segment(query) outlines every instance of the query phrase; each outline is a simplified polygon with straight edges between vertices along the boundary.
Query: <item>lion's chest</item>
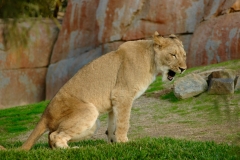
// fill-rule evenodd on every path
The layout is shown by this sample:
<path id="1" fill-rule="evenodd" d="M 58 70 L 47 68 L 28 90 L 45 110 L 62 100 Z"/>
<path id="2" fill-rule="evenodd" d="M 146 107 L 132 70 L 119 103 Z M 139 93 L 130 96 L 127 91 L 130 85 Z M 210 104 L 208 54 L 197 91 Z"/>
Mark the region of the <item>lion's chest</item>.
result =
<path id="1" fill-rule="evenodd" d="M 143 84 L 144 85 L 138 86 L 136 96 L 135 94 L 134 100 L 140 97 L 147 89 L 152 82 L 155 81 L 156 77 L 155 74 L 151 79 Z"/>

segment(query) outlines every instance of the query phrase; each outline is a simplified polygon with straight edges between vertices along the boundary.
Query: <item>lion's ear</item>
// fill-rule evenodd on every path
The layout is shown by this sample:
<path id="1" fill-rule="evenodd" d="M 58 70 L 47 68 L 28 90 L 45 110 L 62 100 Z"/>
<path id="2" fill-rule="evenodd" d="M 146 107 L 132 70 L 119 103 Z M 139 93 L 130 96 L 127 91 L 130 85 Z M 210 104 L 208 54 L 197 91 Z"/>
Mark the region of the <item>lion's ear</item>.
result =
<path id="1" fill-rule="evenodd" d="M 153 40 L 155 44 L 156 44 L 161 48 L 166 45 L 166 42 L 164 37 L 160 35 L 159 34 L 156 30 L 153 36 Z"/>
<path id="2" fill-rule="evenodd" d="M 168 38 L 175 39 L 179 40 L 179 37 L 173 34 L 172 34 L 168 36 Z M 182 41 L 179 41 L 182 46 L 183 46 L 183 45 Z"/>
<path id="3" fill-rule="evenodd" d="M 159 34 L 156 30 L 153 36 L 159 36 Z"/>

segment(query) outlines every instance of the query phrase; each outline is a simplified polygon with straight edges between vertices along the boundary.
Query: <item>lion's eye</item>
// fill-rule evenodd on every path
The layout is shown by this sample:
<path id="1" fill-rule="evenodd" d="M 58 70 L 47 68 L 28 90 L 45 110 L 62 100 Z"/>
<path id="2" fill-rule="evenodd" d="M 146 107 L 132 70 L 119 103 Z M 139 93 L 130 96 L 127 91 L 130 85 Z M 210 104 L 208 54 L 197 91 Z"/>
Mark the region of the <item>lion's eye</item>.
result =
<path id="1" fill-rule="evenodd" d="M 176 58 L 176 55 L 175 54 L 171 54 L 173 58 Z"/>

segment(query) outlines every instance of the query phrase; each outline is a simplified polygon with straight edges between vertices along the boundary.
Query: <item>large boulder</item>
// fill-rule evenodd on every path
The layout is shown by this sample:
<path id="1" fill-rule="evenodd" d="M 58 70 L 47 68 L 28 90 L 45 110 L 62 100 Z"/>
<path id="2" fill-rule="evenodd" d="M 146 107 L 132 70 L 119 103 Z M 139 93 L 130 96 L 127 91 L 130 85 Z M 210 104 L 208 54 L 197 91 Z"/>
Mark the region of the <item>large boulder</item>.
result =
<path id="1" fill-rule="evenodd" d="M 17 28 L 22 31 L 22 29 L 29 30 L 27 39 L 26 39 L 28 43 L 26 47 L 22 45 L 11 46 L 7 43 L 3 33 L 7 31 L 4 27 L 5 24 L 1 21 L 0 24 L 0 109 L 14 106 L 19 105 L 23 105 L 40 101 L 45 100 L 45 80 L 48 66 L 51 55 L 52 49 L 58 34 L 59 30 L 57 26 L 52 20 L 46 19 L 39 20 L 33 19 L 28 20 L 30 21 L 24 21 L 17 23 Z M 22 39 L 18 39 L 19 41 Z"/>
<path id="2" fill-rule="evenodd" d="M 174 82 L 174 88 L 173 90 L 176 97 L 181 99 L 185 99 L 191 97 L 196 96 L 207 90 L 208 86 L 206 80 L 199 75 L 197 74 L 191 74 L 184 77 L 180 78 Z"/>
<path id="3" fill-rule="evenodd" d="M 234 59 L 240 59 L 239 49 L 240 51 L 240 45 L 239 40 L 240 42 L 239 31 L 240 33 L 239 22 L 240 12 L 235 12 L 237 13 L 226 14 L 201 23 L 197 28 L 194 33 L 189 47 L 189 54 L 187 54 L 187 60 L 188 67 L 207 65 L 221 62 Z"/>

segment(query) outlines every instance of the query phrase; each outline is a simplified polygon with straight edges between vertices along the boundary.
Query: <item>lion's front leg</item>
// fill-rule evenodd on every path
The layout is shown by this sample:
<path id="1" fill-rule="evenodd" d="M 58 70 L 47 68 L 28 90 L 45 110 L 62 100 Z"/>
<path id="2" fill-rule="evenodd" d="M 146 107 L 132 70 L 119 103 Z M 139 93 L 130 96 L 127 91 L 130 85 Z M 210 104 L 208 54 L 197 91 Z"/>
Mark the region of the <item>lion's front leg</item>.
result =
<path id="1" fill-rule="evenodd" d="M 113 109 L 112 111 L 108 113 L 108 128 L 106 132 L 106 134 L 108 137 L 108 142 L 116 142 L 115 133 L 116 127 L 116 123 Z"/>
<path id="2" fill-rule="evenodd" d="M 119 101 L 122 103 L 120 103 L 114 107 L 114 113 L 116 120 L 116 129 L 115 134 L 117 143 L 118 142 L 127 142 L 128 140 L 127 134 L 129 129 L 130 114 L 132 105 L 132 101 Z"/>

